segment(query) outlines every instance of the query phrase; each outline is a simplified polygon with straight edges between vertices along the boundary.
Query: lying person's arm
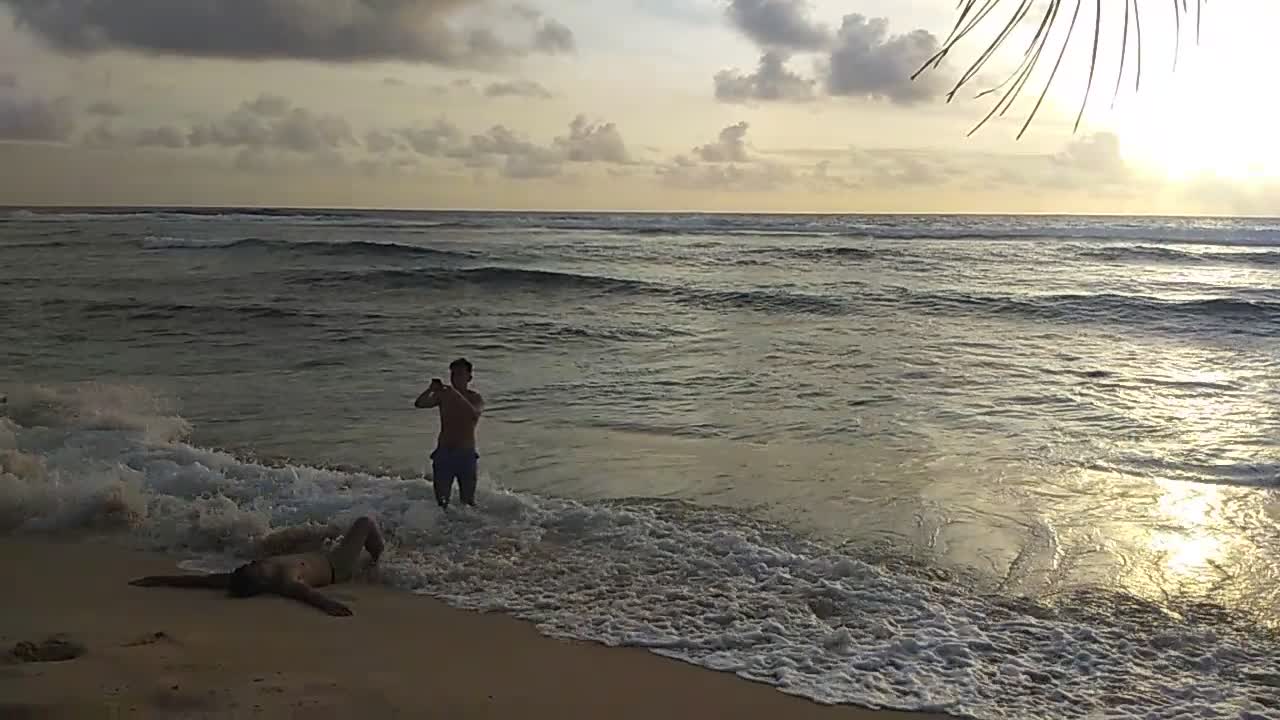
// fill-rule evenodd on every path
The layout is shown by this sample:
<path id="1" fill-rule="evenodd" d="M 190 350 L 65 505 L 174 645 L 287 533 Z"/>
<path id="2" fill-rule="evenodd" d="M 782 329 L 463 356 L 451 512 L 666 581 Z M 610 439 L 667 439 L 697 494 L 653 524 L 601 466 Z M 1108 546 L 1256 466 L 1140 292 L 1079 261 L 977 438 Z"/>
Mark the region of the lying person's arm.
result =
<path id="1" fill-rule="evenodd" d="M 349 616 L 353 614 L 349 608 L 339 602 L 327 597 L 304 583 L 298 582 L 291 582 L 283 585 L 276 589 L 276 593 L 282 596 L 294 599 L 320 609 L 333 616 Z"/>

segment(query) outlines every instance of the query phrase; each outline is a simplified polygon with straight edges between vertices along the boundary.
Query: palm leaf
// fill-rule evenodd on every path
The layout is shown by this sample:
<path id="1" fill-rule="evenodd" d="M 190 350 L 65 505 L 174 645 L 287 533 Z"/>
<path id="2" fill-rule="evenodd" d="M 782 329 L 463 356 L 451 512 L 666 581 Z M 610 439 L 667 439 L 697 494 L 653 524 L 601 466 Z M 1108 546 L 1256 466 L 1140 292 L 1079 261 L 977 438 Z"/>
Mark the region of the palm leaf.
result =
<path id="1" fill-rule="evenodd" d="M 960 42 L 980 28 L 993 25 L 992 14 L 999 8 L 1012 6 L 1015 10 L 1003 26 L 999 26 L 994 38 L 960 76 L 954 87 L 945 96 L 950 103 L 960 90 L 974 81 L 996 53 L 1025 22 L 1035 23 L 1037 14 L 1031 12 L 1038 6 L 1043 7 L 1030 44 L 1023 52 L 1022 60 L 1004 82 L 977 94 L 978 98 L 997 93 L 1003 93 L 989 113 L 969 132 L 970 136 L 997 115 L 1003 116 L 1023 92 L 1034 70 L 1041 64 L 1053 30 L 1067 14 L 1063 10 L 1071 6 L 1069 23 L 1049 76 L 1035 105 L 1017 135 L 1020 140 L 1033 121 L 1058 73 L 1070 41 L 1077 33 L 1082 6 L 1087 0 L 958 0 L 958 18 L 953 29 L 936 54 L 927 60 L 912 78 L 939 66 Z M 1123 19 L 1123 30 L 1113 106 L 1118 97 L 1131 49 L 1130 38 L 1136 48 L 1134 67 L 1136 92 L 1140 87 L 1142 60 L 1142 28 L 1140 8 L 1161 2 L 1172 3 L 1175 23 L 1174 70 L 1180 49 L 1183 16 L 1190 14 L 1194 5 L 1197 43 L 1199 41 L 1201 10 L 1207 0 L 1093 0 L 1096 7 L 1088 80 L 1075 125 L 1078 130 L 1093 88 L 1106 12 L 1115 10 L 1115 19 Z"/>

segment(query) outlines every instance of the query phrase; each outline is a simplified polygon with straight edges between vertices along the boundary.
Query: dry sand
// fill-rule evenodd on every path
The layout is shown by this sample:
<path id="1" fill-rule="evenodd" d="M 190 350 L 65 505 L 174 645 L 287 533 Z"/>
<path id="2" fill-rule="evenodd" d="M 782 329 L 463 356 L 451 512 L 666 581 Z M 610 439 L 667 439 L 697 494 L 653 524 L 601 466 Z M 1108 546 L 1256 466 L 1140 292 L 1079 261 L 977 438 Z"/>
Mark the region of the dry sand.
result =
<path id="1" fill-rule="evenodd" d="M 174 559 L 100 544 L 6 539 L 0 542 L 0 570 L 5 577 L 0 612 L 0 718 L 123 717 L 221 718 L 255 717 L 344 718 L 547 718 L 776 719 L 912 720 L 931 716 L 822 706 L 761 685 L 636 650 L 548 639 L 529 624 L 508 617 L 459 611 L 427 598 L 361 583 L 325 589 L 351 606 L 356 616 L 338 619 L 281 597 L 232 600 L 217 591 L 131 587 L 126 581 L 146 574 L 175 573 Z M 84 655 L 62 662 L 20 662 L 10 655 L 16 643 L 42 640 L 60 632 L 86 649 Z"/>

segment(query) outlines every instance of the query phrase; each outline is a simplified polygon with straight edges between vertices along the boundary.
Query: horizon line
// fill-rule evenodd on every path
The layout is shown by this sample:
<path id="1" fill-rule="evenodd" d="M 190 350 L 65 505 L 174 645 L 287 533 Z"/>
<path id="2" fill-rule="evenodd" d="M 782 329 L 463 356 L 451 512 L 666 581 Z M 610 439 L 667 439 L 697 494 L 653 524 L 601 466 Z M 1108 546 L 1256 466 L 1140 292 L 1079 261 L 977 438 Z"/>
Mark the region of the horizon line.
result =
<path id="1" fill-rule="evenodd" d="M 643 215 L 736 215 L 779 216 L 886 216 L 983 217 L 1018 217 L 1151 218 L 1253 220 L 1280 220 L 1279 215 L 1173 214 L 1166 213 L 1080 212 L 936 211 L 855 211 L 695 210 L 579 209 L 551 208 L 528 209 L 514 208 L 420 208 L 367 206 L 213 205 L 134 204 L 30 204 L 18 205 L 0 204 L 0 211 L 118 211 L 137 210 L 152 211 L 197 210 L 206 212 L 235 210 L 266 211 L 354 212 L 365 213 L 385 212 L 408 213 L 504 214 Z"/>

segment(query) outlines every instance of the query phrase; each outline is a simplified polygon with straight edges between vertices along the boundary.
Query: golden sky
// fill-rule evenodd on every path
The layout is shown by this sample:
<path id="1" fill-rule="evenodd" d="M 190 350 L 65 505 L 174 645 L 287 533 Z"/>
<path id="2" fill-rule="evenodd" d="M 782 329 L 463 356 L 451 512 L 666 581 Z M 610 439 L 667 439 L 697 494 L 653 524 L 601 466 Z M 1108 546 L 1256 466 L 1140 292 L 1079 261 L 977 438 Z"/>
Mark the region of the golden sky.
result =
<path id="1" fill-rule="evenodd" d="M 1174 70 L 1173 14 L 1165 1 L 1144 0 L 1142 85 L 1135 93 L 1132 60 L 1113 108 L 1123 14 L 1106 15 L 1094 90 L 1080 129 L 1072 128 L 1085 87 L 1094 24 L 1093 3 L 1082 3 L 1079 33 L 1036 120 L 1021 139 L 1015 139 L 1056 57 L 1057 42 L 1013 110 L 969 136 L 996 97 L 973 98 L 1013 70 L 1035 27 L 1030 20 L 974 82 L 947 104 L 943 95 L 982 48 L 993 27 L 962 43 L 943 66 L 912 81 L 910 75 L 944 42 L 956 18 L 956 0 L 365 0 L 249 0 L 215 4 L 195 0 L 0 0 L 0 204 L 266 205 L 352 207 L 871 212 L 1065 212 L 1280 215 L 1280 146 L 1274 127 L 1280 103 L 1262 73 L 1280 8 L 1261 2 L 1206 5 L 1197 46 L 1193 14 L 1183 19 L 1181 50 Z M 1055 31 L 1061 37 L 1074 6 L 1067 2 Z"/>

